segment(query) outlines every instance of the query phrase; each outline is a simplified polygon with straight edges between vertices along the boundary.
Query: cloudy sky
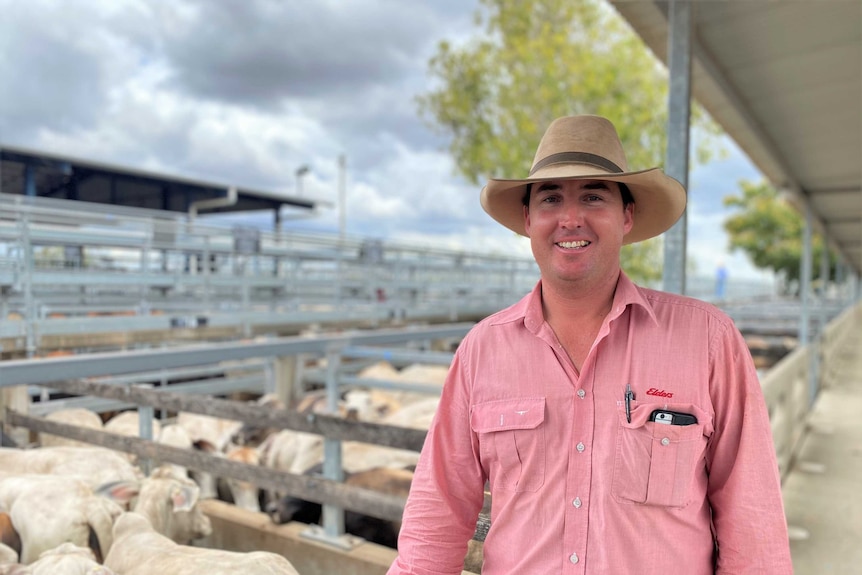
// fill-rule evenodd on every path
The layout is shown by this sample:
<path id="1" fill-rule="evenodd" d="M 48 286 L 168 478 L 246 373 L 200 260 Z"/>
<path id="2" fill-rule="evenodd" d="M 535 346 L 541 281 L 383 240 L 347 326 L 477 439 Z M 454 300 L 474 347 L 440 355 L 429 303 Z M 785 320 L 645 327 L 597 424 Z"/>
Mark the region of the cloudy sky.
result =
<path id="1" fill-rule="evenodd" d="M 0 0 L 0 143 L 48 151 L 86 159 L 290 194 L 298 193 L 296 168 L 310 166 L 301 182 L 303 197 L 337 202 L 339 155 L 348 158 L 346 233 L 453 248 L 529 255 L 529 245 L 485 216 L 478 203 L 478 189 L 456 176 L 445 143 L 418 115 L 414 97 L 430 88 L 427 63 L 439 40 L 460 41 L 476 31 L 472 19 L 477 0 L 110 0 Z M 758 275 L 742 256 L 726 254 L 721 197 L 736 191 L 738 179 L 760 180 L 758 171 L 729 143 L 730 156 L 694 171 L 689 180 L 689 254 L 700 272 L 710 275 L 719 260 L 725 260 L 733 277 Z M 332 207 L 313 220 L 290 222 L 292 229 L 339 231 L 338 209 Z"/>

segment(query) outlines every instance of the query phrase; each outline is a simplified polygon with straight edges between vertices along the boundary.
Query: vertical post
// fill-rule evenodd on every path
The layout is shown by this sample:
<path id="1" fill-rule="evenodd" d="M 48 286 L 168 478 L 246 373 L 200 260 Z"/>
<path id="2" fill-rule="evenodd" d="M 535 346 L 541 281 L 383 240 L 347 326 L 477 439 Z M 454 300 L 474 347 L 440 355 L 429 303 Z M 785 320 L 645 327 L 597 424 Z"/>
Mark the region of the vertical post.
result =
<path id="1" fill-rule="evenodd" d="M 680 182 L 687 188 L 688 170 L 691 75 L 691 45 L 693 14 L 693 8 L 689 0 L 671 0 L 669 8 L 668 62 L 669 74 L 668 124 L 667 133 L 666 173 Z M 686 255 L 687 217 L 685 211 L 675 225 L 664 234 L 663 289 L 669 292 L 683 294 L 686 288 L 685 275 Z"/>
<path id="2" fill-rule="evenodd" d="M 274 382 L 273 387 L 273 391 L 278 399 L 286 406 L 290 406 L 294 404 L 294 399 L 300 396 L 298 366 L 298 356 L 294 355 L 290 356 L 281 356 L 273 358 L 272 363 L 272 371 Z"/>
<path id="3" fill-rule="evenodd" d="M 25 314 L 26 328 L 26 349 L 27 357 L 31 358 L 35 354 L 37 345 L 36 338 L 36 306 L 33 293 L 34 257 L 33 247 L 30 238 L 30 228 L 29 215 L 23 214 L 18 221 L 19 241 L 23 263 L 22 270 Z"/>
<path id="4" fill-rule="evenodd" d="M 340 370 L 341 348 L 330 348 L 327 352 L 326 381 L 327 405 L 330 414 L 336 414 L 338 410 L 339 389 L 338 374 Z M 342 462 L 341 441 L 336 439 L 324 438 L 324 476 L 328 479 L 341 482 L 344 478 Z M 343 508 L 325 504 L 322 509 L 322 522 L 326 536 L 332 539 L 337 539 L 345 533 L 344 516 Z"/>
<path id="5" fill-rule="evenodd" d="M 338 198 L 339 220 L 339 240 L 338 247 L 336 251 L 336 268 L 337 277 L 335 285 L 336 292 L 335 303 L 340 308 L 342 302 L 344 289 L 343 284 L 345 272 L 343 259 L 344 255 L 346 234 L 346 154 L 341 154 L 338 159 Z"/>
<path id="6" fill-rule="evenodd" d="M 819 277 L 821 282 L 820 296 L 819 301 L 820 305 L 819 324 L 818 334 L 822 334 L 829 320 L 828 298 L 829 300 L 828 292 L 830 276 L 830 268 L 829 251 L 824 237 L 824 242 L 822 255 L 820 265 Z"/>
<path id="7" fill-rule="evenodd" d="M 154 441 L 158 438 L 153 438 L 153 430 L 154 408 L 151 406 L 138 406 L 139 426 L 139 438 L 147 440 Z M 139 466 L 147 476 L 152 471 L 153 461 L 147 458 L 140 458 L 138 462 Z M 154 386 L 151 384 L 135 384 L 136 387 L 151 389 Z"/>
<path id="8" fill-rule="evenodd" d="M 343 243 L 346 233 L 346 165 L 347 159 L 345 154 L 341 154 L 338 159 L 339 175 L 338 195 L 339 199 L 339 237 Z"/>
<path id="9" fill-rule="evenodd" d="M 812 217 L 811 208 L 807 201 L 804 206 L 805 216 L 805 223 L 803 231 L 803 249 L 800 273 L 799 286 L 801 302 L 801 307 L 798 344 L 809 349 L 809 405 L 813 402 L 816 396 L 816 375 L 815 354 L 810 345 L 811 341 L 810 332 L 810 295 L 812 271 Z"/>

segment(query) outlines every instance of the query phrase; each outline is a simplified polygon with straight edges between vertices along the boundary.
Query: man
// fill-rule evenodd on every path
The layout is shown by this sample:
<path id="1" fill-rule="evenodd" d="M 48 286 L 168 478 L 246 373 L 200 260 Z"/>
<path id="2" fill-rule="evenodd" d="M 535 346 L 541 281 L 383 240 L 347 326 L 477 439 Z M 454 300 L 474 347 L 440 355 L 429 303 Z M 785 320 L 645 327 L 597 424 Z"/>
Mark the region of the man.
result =
<path id="1" fill-rule="evenodd" d="M 399 555 L 388 574 L 436 575 L 458 574 L 482 504 L 486 481 L 491 491 L 491 526 L 484 543 L 483 575 L 546 574 L 789 574 L 792 570 L 776 460 L 766 408 L 750 353 L 731 320 L 716 308 L 697 300 L 636 287 L 620 269 L 620 246 L 659 235 L 675 223 L 686 206 L 684 187 L 657 168 L 630 172 L 614 125 L 599 116 L 574 116 L 554 120 L 539 145 L 529 177 L 523 180 L 491 179 L 480 195 L 483 208 L 501 224 L 529 238 L 542 276 L 535 289 L 520 302 L 478 323 L 459 345 L 415 474 L 399 540 Z"/>

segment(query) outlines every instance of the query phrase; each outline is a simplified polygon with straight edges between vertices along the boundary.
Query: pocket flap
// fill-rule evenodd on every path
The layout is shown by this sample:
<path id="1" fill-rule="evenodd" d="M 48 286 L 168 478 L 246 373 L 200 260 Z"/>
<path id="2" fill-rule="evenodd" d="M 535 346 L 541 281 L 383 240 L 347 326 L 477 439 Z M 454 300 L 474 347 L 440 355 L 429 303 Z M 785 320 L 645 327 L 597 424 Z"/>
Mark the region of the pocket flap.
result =
<path id="1" fill-rule="evenodd" d="M 539 398 L 524 398 L 490 401 L 473 405 L 471 412 L 471 428 L 478 433 L 485 433 L 499 431 L 536 428 L 544 421 L 545 409 L 545 397 Z"/>

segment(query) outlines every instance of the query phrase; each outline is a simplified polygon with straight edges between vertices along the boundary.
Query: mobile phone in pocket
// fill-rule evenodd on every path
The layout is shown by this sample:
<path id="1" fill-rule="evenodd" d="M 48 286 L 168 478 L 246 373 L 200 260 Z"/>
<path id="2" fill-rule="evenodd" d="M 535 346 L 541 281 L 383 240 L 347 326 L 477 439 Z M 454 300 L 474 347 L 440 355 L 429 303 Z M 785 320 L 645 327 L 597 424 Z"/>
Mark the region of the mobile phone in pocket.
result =
<path id="1" fill-rule="evenodd" d="M 649 420 L 656 423 L 672 425 L 679 425 L 683 426 L 695 424 L 697 423 L 697 418 L 691 414 L 668 410 L 656 409 L 651 414 Z"/>

